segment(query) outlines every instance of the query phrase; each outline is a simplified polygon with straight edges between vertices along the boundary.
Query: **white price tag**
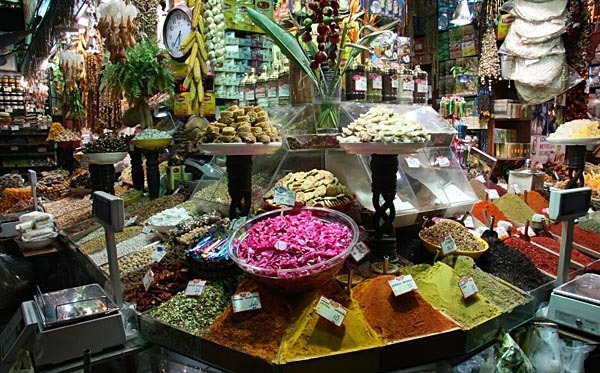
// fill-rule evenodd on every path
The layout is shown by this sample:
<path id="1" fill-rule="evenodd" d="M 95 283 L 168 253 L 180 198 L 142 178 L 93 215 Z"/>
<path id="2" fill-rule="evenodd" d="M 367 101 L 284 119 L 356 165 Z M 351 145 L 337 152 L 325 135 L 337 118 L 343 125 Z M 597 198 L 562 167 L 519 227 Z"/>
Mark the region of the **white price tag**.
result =
<path id="1" fill-rule="evenodd" d="M 499 239 L 502 240 L 509 238 L 508 232 L 507 231 L 504 227 L 500 226 L 497 227 L 493 229 L 497 234 Z"/>
<path id="2" fill-rule="evenodd" d="M 442 252 L 445 256 L 457 250 L 457 247 L 455 242 L 451 235 L 447 235 L 444 239 L 441 244 Z"/>
<path id="3" fill-rule="evenodd" d="M 23 126 L 23 128 L 30 128 L 31 126 L 31 124 L 29 123 L 24 123 Z"/>
<path id="4" fill-rule="evenodd" d="M 258 292 L 242 292 L 244 293 L 235 294 L 231 297 L 232 301 L 233 312 L 235 313 L 258 309 L 262 308 Z"/>
<path id="5" fill-rule="evenodd" d="M 152 270 L 151 269 L 147 271 L 142 280 L 143 285 L 146 291 L 149 289 L 154 279 L 154 274 Z"/>
<path id="6" fill-rule="evenodd" d="M 450 162 L 448 158 L 444 156 L 437 157 L 437 160 L 436 160 L 439 167 L 448 167 L 450 166 Z"/>
<path id="7" fill-rule="evenodd" d="M 1 129 L 4 130 L 9 130 L 9 126 L 7 125 L 2 125 Z"/>
<path id="8" fill-rule="evenodd" d="M 353 78 L 355 81 L 355 91 L 360 92 L 366 92 L 367 90 L 367 80 L 366 76 L 357 75 Z"/>
<path id="9" fill-rule="evenodd" d="M 40 125 L 39 128 L 41 130 L 47 130 L 48 128 L 48 126 L 44 124 L 45 125 Z"/>
<path id="10" fill-rule="evenodd" d="M 470 215 L 465 218 L 464 223 L 465 227 L 471 229 L 475 229 L 474 220 L 473 222 L 473 217 Z"/>
<path id="11" fill-rule="evenodd" d="M 12 125 L 11 127 L 11 131 L 19 131 L 19 129 L 20 129 L 18 125 Z"/>
<path id="12" fill-rule="evenodd" d="M 486 189 L 486 193 L 488 194 L 488 199 L 492 200 L 495 199 L 499 199 L 500 197 L 497 190 L 493 189 Z"/>
<path id="13" fill-rule="evenodd" d="M 528 229 L 528 233 L 529 237 L 535 237 L 536 235 L 535 231 L 530 227 Z M 522 227 L 518 227 L 517 230 L 520 234 L 524 234 L 524 226 L 520 226 Z"/>
<path id="14" fill-rule="evenodd" d="M 351 250 L 350 254 L 354 260 L 358 263 L 359 262 L 372 251 L 371 250 L 364 242 L 357 242 Z"/>
<path id="15" fill-rule="evenodd" d="M 414 91 L 414 82 L 411 80 L 404 80 L 402 84 L 402 87 L 404 91 Z"/>
<path id="16" fill-rule="evenodd" d="M 158 263 L 159 262 L 165 257 L 167 253 L 165 249 L 161 246 L 159 246 L 155 249 L 156 250 L 152 252 L 151 257 L 153 260 L 154 261 Z"/>
<path id="17" fill-rule="evenodd" d="M 472 277 L 464 276 L 459 282 L 459 286 L 463 294 L 464 299 L 466 299 L 478 293 L 478 289 Z"/>
<path id="18" fill-rule="evenodd" d="M 274 196 L 273 200 L 275 204 L 280 205 L 295 206 L 296 198 L 296 192 L 293 190 L 289 190 L 283 186 L 279 186 L 274 188 Z"/>
<path id="19" fill-rule="evenodd" d="M 152 232 L 152 228 L 149 226 L 147 225 L 143 227 L 142 232 L 142 233 L 147 234 L 151 233 Z"/>
<path id="20" fill-rule="evenodd" d="M 206 280 L 195 279 L 190 281 L 189 281 L 186 287 L 184 295 L 188 296 L 200 296 L 202 293 L 207 282 Z"/>
<path id="21" fill-rule="evenodd" d="M 341 326 L 348 311 L 342 306 L 338 303 L 323 296 L 322 295 L 316 307 L 316 313 L 331 322 L 337 326 Z"/>
<path id="22" fill-rule="evenodd" d="M 409 168 L 419 168 L 421 165 L 419 159 L 412 156 L 410 156 L 406 158 L 405 159 Z"/>
<path id="23" fill-rule="evenodd" d="M 482 175 L 478 175 L 476 178 L 476 180 L 480 181 L 482 183 L 486 183 L 486 180 L 484 176 Z"/>
<path id="24" fill-rule="evenodd" d="M 519 186 L 517 186 L 519 185 L 515 183 L 510 186 L 514 189 L 515 194 L 521 194 L 521 191 Z"/>
<path id="25" fill-rule="evenodd" d="M 402 275 L 388 281 L 388 282 L 393 292 L 396 297 L 403 294 L 416 290 L 417 290 L 417 286 L 412 276 L 413 275 Z"/>
<path id="26" fill-rule="evenodd" d="M 10 149 L 10 151 L 18 151 L 19 147 L 18 149 L 18 146 L 11 146 Z"/>

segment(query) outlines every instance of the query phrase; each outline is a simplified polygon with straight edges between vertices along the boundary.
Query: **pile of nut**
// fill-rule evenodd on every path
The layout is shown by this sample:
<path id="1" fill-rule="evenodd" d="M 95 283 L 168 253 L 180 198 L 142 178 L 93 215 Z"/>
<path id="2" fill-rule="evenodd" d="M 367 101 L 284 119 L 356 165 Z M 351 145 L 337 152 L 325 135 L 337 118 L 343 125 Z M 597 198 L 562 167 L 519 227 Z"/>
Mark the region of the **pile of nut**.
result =
<path id="1" fill-rule="evenodd" d="M 234 105 L 222 112 L 218 121 L 211 123 L 197 134 L 196 141 L 200 143 L 260 143 L 267 144 L 273 142 L 281 142 L 281 138 L 278 134 L 278 130 L 269 119 L 268 113 L 259 106 L 247 106 L 239 107 Z"/>
<path id="2" fill-rule="evenodd" d="M 91 200 L 67 197 L 63 199 L 45 204 L 44 207 L 47 213 L 52 213 L 55 217 L 55 222 L 59 227 L 64 228 L 70 227 L 91 217 L 92 215 L 92 204 Z"/>
<path id="3" fill-rule="evenodd" d="M 149 265 L 153 263 L 152 254 L 156 249 L 156 245 L 149 245 L 141 250 L 120 258 L 118 259 L 118 263 L 119 271 L 121 275 L 125 275 L 134 271 L 138 269 Z M 108 274 L 109 272 L 109 267 L 108 263 L 107 263 L 100 266 L 101 269 Z"/>
<path id="4" fill-rule="evenodd" d="M 434 244 L 439 244 L 444 240 L 446 236 L 450 235 L 453 239 L 458 251 L 480 251 L 485 249 L 484 243 L 476 238 L 469 230 L 460 224 L 452 221 L 443 220 L 430 227 L 425 229 L 420 232 L 420 236 L 427 241 Z"/>
<path id="5" fill-rule="evenodd" d="M 224 226 L 229 224 L 229 218 L 222 218 L 216 213 L 208 213 L 210 214 L 205 214 L 198 218 L 185 221 L 177 225 L 175 229 L 172 230 L 171 235 L 171 239 L 184 246 L 189 246 L 196 242 L 196 238 L 205 235 L 214 224 L 218 223 Z"/>
<path id="6" fill-rule="evenodd" d="M 122 139 L 112 136 L 103 136 L 94 141 L 84 144 L 82 148 L 83 153 L 99 153 L 122 152 L 127 152 L 128 148 L 124 141 Z"/>
<path id="7" fill-rule="evenodd" d="M 57 122 L 53 122 L 50 127 L 48 137 L 47 136 L 47 141 L 55 141 L 56 137 L 63 131 L 64 131 L 64 128 L 61 123 Z"/>
<path id="8" fill-rule="evenodd" d="M 86 254 L 92 254 L 97 252 L 106 248 L 106 243 L 104 235 L 96 237 L 85 242 L 80 244 L 79 247 L 80 251 Z M 115 241 L 118 243 L 125 241 L 135 236 L 139 235 L 142 231 L 142 227 L 138 226 L 130 226 L 132 227 L 127 227 L 121 232 L 115 234 Z"/>
<path id="9" fill-rule="evenodd" d="M 81 136 L 77 133 L 69 129 L 66 129 L 62 131 L 55 137 L 54 141 L 59 142 L 64 142 L 79 141 L 81 140 Z"/>
<path id="10" fill-rule="evenodd" d="M 88 170 L 82 169 L 76 169 L 73 173 L 71 177 L 69 186 L 72 188 L 77 188 L 90 189 L 92 185 L 91 182 L 91 176 Z"/>
<path id="11" fill-rule="evenodd" d="M 24 184 L 23 179 L 20 174 L 5 174 L 1 176 L 0 177 L 0 191 L 4 190 L 6 188 L 19 188 L 23 187 Z"/>
<path id="12" fill-rule="evenodd" d="M 334 207 L 354 200 L 352 193 L 341 183 L 337 177 L 327 170 L 320 170 L 314 169 L 307 172 L 298 172 L 290 173 L 280 179 L 275 183 L 274 187 L 282 186 L 289 190 L 296 190 L 296 202 L 309 207 Z M 274 190 L 272 189 L 265 194 L 265 202 L 271 205 L 275 205 L 273 200 L 274 196 Z"/>
<path id="13" fill-rule="evenodd" d="M 388 108 L 378 106 L 370 109 L 367 113 L 361 114 L 361 116 L 342 130 L 342 135 L 337 137 L 340 143 L 376 142 L 395 143 L 423 143 L 429 141 L 430 135 L 426 134 L 422 126 L 418 123 Z"/>

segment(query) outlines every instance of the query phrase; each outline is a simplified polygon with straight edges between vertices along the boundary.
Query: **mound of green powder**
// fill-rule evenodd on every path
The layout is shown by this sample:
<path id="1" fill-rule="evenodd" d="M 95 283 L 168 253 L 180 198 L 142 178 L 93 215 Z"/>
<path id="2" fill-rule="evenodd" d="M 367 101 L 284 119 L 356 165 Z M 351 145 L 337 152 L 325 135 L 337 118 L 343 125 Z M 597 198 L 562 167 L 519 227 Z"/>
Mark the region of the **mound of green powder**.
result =
<path id="1" fill-rule="evenodd" d="M 508 193 L 503 196 L 493 203 L 510 219 L 519 223 L 524 224 L 526 219 L 531 220 L 532 216 L 537 213 L 532 209 L 522 200 L 515 194 Z"/>

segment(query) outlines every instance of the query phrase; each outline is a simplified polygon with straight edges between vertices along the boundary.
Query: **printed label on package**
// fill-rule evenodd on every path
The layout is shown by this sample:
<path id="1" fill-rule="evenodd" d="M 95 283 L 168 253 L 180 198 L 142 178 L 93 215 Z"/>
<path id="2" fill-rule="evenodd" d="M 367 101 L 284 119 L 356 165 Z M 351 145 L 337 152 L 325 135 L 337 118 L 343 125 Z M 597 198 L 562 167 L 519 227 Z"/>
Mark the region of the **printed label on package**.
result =
<path id="1" fill-rule="evenodd" d="M 346 316 L 348 311 L 342 306 L 338 303 L 334 301 L 323 296 L 322 295 L 316 308 L 316 312 L 322 317 L 331 322 L 337 326 L 341 326 Z"/>

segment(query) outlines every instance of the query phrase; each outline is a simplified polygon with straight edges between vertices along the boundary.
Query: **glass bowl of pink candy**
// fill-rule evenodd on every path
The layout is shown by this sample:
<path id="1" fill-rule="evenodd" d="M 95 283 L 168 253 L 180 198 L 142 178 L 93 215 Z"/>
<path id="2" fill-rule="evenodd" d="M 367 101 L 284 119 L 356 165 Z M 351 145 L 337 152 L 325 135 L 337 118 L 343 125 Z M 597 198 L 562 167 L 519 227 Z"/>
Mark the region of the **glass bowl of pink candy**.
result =
<path id="1" fill-rule="evenodd" d="M 320 287 L 332 280 L 342 267 L 353 246 L 357 243 L 359 232 L 357 224 L 347 215 L 332 209 L 308 207 L 270 211 L 259 215 L 240 226 L 230 237 L 228 250 L 231 259 L 244 271 L 254 276 L 256 280 L 277 291 L 288 294 L 306 292 Z"/>

